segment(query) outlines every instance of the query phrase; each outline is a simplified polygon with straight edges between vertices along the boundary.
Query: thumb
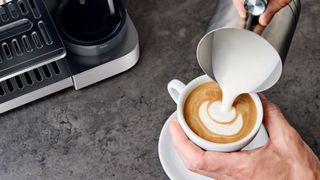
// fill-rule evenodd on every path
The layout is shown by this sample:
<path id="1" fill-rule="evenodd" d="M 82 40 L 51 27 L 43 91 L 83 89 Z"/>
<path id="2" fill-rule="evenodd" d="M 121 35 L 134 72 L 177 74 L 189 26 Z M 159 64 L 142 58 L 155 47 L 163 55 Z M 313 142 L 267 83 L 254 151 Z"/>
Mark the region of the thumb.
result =
<path id="1" fill-rule="evenodd" d="M 241 18 L 245 18 L 247 14 L 246 15 L 246 11 L 244 7 L 243 2 L 242 0 L 233 0 L 233 2 L 235 6 L 238 11 L 239 14 Z"/>
<path id="2" fill-rule="evenodd" d="M 272 19 L 275 14 L 281 9 L 287 5 L 292 1 L 290 0 L 270 0 L 266 10 L 260 17 L 259 19 L 259 23 L 264 26 L 268 25 Z"/>

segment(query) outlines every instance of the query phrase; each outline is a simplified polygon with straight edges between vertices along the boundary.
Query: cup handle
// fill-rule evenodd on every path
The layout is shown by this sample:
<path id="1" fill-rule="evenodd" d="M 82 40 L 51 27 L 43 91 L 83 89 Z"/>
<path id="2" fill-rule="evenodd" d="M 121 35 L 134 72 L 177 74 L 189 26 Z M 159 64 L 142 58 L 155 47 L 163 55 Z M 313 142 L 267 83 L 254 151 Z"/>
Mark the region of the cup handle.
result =
<path id="1" fill-rule="evenodd" d="M 169 93 L 171 97 L 175 102 L 177 105 L 178 103 L 179 97 L 184 89 L 185 89 L 186 85 L 180 81 L 175 79 L 173 80 L 171 80 L 168 84 L 167 88 Z"/>
<path id="2" fill-rule="evenodd" d="M 253 140 L 246 146 L 241 150 L 253 150 L 266 145 L 269 139 L 268 133 L 267 132 L 264 126 L 265 125 L 261 125 L 261 126 L 257 134 Z"/>

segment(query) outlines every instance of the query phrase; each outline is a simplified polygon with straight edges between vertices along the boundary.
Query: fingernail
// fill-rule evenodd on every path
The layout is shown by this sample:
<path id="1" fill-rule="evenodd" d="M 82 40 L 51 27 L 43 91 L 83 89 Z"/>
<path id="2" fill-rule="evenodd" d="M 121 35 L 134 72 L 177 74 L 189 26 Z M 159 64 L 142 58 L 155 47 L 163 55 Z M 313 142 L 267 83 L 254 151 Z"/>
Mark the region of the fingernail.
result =
<path id="1" fill-rule="evenodd" d="M 240 14 L 241 19 L 242 18 L 246 18 L 246 12 L 241 11 Z"/>

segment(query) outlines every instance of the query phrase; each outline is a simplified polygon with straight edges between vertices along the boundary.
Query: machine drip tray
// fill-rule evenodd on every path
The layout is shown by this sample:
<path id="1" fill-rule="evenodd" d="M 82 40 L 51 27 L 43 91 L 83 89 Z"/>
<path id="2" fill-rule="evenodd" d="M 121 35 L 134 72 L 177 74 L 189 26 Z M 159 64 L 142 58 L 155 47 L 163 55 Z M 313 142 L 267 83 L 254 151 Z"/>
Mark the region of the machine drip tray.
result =
<path id="1" fill-rule="evenodd" d="M 53 93 L 69 87 L 73 86 L 71 75 L 66 65 L 65 58 L 34 69 L 0 82 L 0 114 L 7 111 L 35 100 Z"/>
<path id="2" fill-rule="evenodd" d="M 65 48 L 52 20 L 51 16 L 42 0 L 13 0 L 0 6 L 0 81 L 4 81 L 17 75 L 51 62 L 64 58 L 66 54 Z"/>

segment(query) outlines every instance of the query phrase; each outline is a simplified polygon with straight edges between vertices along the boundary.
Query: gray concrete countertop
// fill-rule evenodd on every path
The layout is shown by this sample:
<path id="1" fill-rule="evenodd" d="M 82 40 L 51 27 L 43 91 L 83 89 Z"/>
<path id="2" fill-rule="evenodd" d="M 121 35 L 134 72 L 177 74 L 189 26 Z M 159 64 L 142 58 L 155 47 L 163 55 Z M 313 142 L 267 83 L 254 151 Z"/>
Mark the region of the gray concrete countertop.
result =
<path id="1" fill-rule="evenodd" d="M 52 179 L 56 180 L 65 179 L 71 180 L 130 179 L 167 179 L 159 161 L 157 149 L 159 134 L 166 119 L 175 109 L 175 104 L 170 98 L 166 90 L 167 83 L 174 78 L 187 82 L 202 74 L 196 60 L 195 53 L 197 43 L 204 34 L 216 2 L 212 0 L 126 0 L 126 6 L 139 32 L 141 47 L 141 57 L 139 63 L 133 68 L 126 72 L 79 91 L 68 89 L 6 113 L 0 116 L 0 180 L 29 180 Z M 320 156 L 320 120 L 319 116 L 320 98 L 320 12 L 318 0 L 303 0 L 303 6 L 300 21 L 286 61 L 282 78 L 276 86 L 266 92 L 266 95 L 282 109 L 285 115 L 315 152 Z"/>

